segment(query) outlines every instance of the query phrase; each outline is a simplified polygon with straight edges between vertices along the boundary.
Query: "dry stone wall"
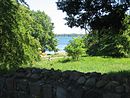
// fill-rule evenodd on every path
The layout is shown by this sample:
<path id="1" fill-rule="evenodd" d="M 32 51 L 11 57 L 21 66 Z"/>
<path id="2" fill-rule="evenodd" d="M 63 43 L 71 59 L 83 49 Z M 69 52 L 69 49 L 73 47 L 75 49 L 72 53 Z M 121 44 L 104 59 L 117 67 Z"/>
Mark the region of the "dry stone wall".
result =
<path id="1" fill-rule="evenodd" d="M 52 70 L 42 69 L 31 68 L 23 69 L 22 68 L 13 73 L 7 74 L 1 74 L 0 77 L 0 98 L 130 98 L 130 77 L 129 75 L 125 76 L 119 75 L 114 75 L 102 74 L 94 72 L 90 73 L 83 73 L 75 71 L 67 71 L 61 72 L 60 70 L 56 70 L 50 69 Z"/>

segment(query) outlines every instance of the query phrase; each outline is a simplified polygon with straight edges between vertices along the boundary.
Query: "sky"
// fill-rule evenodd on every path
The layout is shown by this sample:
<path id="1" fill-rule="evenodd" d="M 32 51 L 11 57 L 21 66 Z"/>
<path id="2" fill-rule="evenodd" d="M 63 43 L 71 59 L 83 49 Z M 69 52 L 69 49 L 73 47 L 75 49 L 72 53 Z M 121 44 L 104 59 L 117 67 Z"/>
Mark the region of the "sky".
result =
<path id="1" fill-rule="evenodd" d="M 43 11 L 50 17 L 52 22 L 54 23 L 54 27 L 55 27 L 53 31 L 54 31 L 55 34 L 72 34 L 70 33 L 82 34 L 86 31 L 84 30 L 79 29 L 81 28 L 71 28 L 66 25 L 65 26 L 66 20 L 64 20 L 64 19 L 66 15 L 66 13 L 64 13 L 60 10 L 57 10 L 57 6 L 55 2 L 59 1 L 57 0 L 25 0 L 29 6 L 31 10 L 36 10 L 34 11 L 38 10 Z"/>

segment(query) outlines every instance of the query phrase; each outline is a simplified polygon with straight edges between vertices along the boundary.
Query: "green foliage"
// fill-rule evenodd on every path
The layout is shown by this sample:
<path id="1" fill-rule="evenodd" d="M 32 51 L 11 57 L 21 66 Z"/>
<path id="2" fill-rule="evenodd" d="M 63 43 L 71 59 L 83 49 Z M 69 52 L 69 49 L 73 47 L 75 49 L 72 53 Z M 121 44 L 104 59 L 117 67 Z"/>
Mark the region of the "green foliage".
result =
<path id="1" fill-rule="evenodd" d="M 111 57 L 128 57 L 128 56 L 130 52 L 130 43 L 128 29 L 129 22 L 128 22 L 130 19 L 126 19 L 126 15 L 125 13 L 128 9 L 130 6 L 130 1 L 128 0 L 124 0 L 124 1 L 119 3 L 119 0 L 79 0 L 75 1 L 69 0 L 59 0 L 57 3 L 58 8 L 64 12 L 68 13 L 66 18 L 67 22 L 66 24 L 70 27 L 75 27 L 73 26 L 80 27 L 85 29 L 89 29 L 90 32 L 89 33 L 87 38 L 85 42 L 86 42 L 87 53 L 90 55 L 113 56 Z"/>
<path id="2" fill-rule="evenodd" d="M 113 30 L 105 29 L 94 31 L 88 34 L 84 39 L 87 50 L 87 52 L 89 55 L 96 56 L 103 56 L 120 57 L 129 57 L 130 55 L 130 27 L 129 23 L 130 21 L 130 17 L 128 16 L 127 16 L 122 24 L 123 25 L 125 26 L 125 30 L 120 30 L 120 32 L 118 33 L 113 33 Z"/>
<path id="3" fill-rule="evenodd" d="M 42 51 L 45 52 L 45 50 L 49 50 L 50 51 L 55 50 L 53 51 L 57 50 L 56 48 L 57 44 L 57 40 L 53 37 L 55 37 L 53 31 L 53 23 L 51 23 L 51 21 L 50 17 L 45 14 L 44 12 L 38 11 L 31 11 L 31 16 L 33 19 L 33 21 L 31 25 L 33 29 L 33 31 L 31 33 L 32 36 L 39 41 L 42 47 Z"/>
<path id="4" fill-rule="evenodd" d="M 23 0 L 0 0 L 0 69 L 2 70 L 15 69 L 23 65 L 30 65 L 34 62 L 39 60 L 39 49 L 41 49 L 41 45 L 44 52 L 46 49 L 51 50 L 55 50 L 56 48 L 57 42 L 54 38 L 54 35 L 52 31 L 53 29 L 53 25 L 51 22 L 50 18 L 43 12 L 38 11 L 36 12 L 30 10 L 27 6 L 26 2 Z"/>
<path id="5" fill-rule="evenodd" d="M 1 70 L 5 70 L 17 68 L 23 65 L 24 64 L 30 63 L 35 60 L 38 60 L 39 55 L 38 54 L 39 42 L 34 39 L 29 33 L 30 32 L 26 30 L 25 23 L 27 27 L 29 21 L 24 17 L 28 15 L 28 13 L 24 12 L 23 8 L 21 12 L 21 8 L 19 4 L 14 1 L 16 0 L 0 0 L 0 68 Z"/>
<path id="6" fill-rule="evenodd" d="M 109 27 L 119 29 L 122 27 L 122 23 L 121 23 L 124 18 L 124 15 L 130 5 L 130 1 L 128 0 L 124 0 L 123 2 L 119 3 L 119 0 L 58 0 L 57 5 L 59 10 L 63 10 L 62 11 L 67 13 L 67 17 L 65 18 L 67 21 L 66 25 L 67 24 L 70 27 L 75 27 L 73 26 L 84 28 L 86 29 L 86 25 L 90 26 L 92 30 L 93 29 L 98 29 L 98 30 L 102 28 L 102 27 L 109 28 Z"/>
<path id="7" fill-rule="evenodd" d="M 75 38 L 72 40 L 70 42 L 65 48 L 65 51 L 69 54 L 67 55 L 72 57 L 72 59 L 77 60 L 78 60 L 80 56 L 84 53 L 84 47 L 83 49 L 84 45 L 83 40 L 79 37 L 77 38 Z"/>

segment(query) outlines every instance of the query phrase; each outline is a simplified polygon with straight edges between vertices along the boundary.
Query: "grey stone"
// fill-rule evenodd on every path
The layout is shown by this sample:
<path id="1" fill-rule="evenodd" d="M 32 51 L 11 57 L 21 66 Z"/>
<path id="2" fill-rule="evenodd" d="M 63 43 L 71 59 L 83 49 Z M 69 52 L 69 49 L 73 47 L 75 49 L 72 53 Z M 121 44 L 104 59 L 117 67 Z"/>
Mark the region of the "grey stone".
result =
<path id="1" fill-rule="evenodd" d="M 115 90 L 117 93 L 121 93 L 125 91 L 123 86 L 117 86 L 115 89 Z"/>
<path id="2" fill-rule="evenodd" d="M 38 68 L 34 68 L 33 70 L 32 68 L 32 73 L 41 73 L 42 70 Z"/>
<path id="3" fill-rule="evenodd" d="M 11 91 L 6 91 L 6 97 L 0 97 L 1 98 L 17 98 L 16 93 L 15 95 L 13 89 L 12 91 L 10 90 Z"/>
<path id="4" fill-rule="evenodd" d="M 71 73 L 70 74 L 69 80 L 73 80 L 76 81 L 78 78 L 79 80 L 80 74 L 76 72 L 73 72 Z"/>
<path id="5" fill-rule="evenodd" d="M 62 77 L 67 78 L 69 78 L 70 75 L 70 71 L 65 71 L 63 72 L 62 73 Z"/>
<path id="6" fill-rule="evenodd" d="M 30 78 L 33 80 L 39 80 L 40 78 L 41 77 L 37 74 L 32 74 Z"/>
<path id="7" fill-rule="evenodd" d="M 14 79 L 12 78 L 8 78 L 6 81 L 7 90 L 13 90 L 14 88 Z"/>
<path id="8" fill-rule="evenodd" d="M 86 80 L 85 77 L 84 78 L 83 76 L 79 78 L 77 82 L 79 84 L 84 84 Z"/>
<path id="9" fill-rule="evenodd" d="M 130 91 L 130 87 L 126 84 L 123 85 L 126 93 L 129 93 Z"/>
<path id="10" fill-rule="evenodd" d="M 17 79 L 19 80 L 15 80 L 16 85 L 16 89 L 19 91 L 26 91 L 27 92 L 29 88 L 28 83 L 29 82 L 25 79 Z"/>
<path id="11" fill-rule="evenodd" d="M 91 78 L 87 80 L 85 84 L 87 86 L 91 86 L 91 87 L 95 86 L 96 83 L 96 79 L 95 78 Z"/>
<path id="12" fill-rule="evenodd" d="M 17 72 L 16 74 L 15 72 L 15 77 L 18 78 L 25 78 L 25 73 L 21 72 Z"/>
<path id="13" fill-rule="evenodd" d="M 25 73 L 26 71 L 26 69 L 22 68 L 20 68 L 15 71 L 18 73 Z"/>
<path id="14" fill-rule="evenodd" d="M 30 68 L 28 69 L 20 70 L 14 73 L 9 74 L 5 75 L 3 73 L 0 77 L 0 98 L 130 98 L 130 87 L 129 83 L 130 78 L 126 76 L 125 78 L 121 77 L 123 78 L 118 77 L 115 75 L 111 76 L 106 74 L 102 75 L 98 73 L 88 73 L 88 74 L 75 71 L 71 71 L 65 72 L 62 74 L 62 72 L 54 70 L 49 70 L 45 69 L 44 71 L 42 70 L 36 69 L 32 71 L 30 71 L 34 68 Z"/>
<path id="15" fill-rule="evenodd" d="M 28 71 L 26 75 L 26 79 L 27 78 L 31 77 L 32 74 L 31 71 Z"/>
<path id="16" fill-rule="evenodd" d="M 86 76 L 85 74 L 85 78 L 88 79 L 91 77 L 87 75 Z"/>
<path id="17" fill-rule="evenodd" d="M 84 94 L 82 98 L 102 98 L 102 94 L 98 91 L 94 90 L 87 90 Z"/>
<path id="18" fill-rule="evenodd" d="M 70 90 L 71 94 L 71 98 L 82 98 L 83 93 L 83 89 L 71 89 L 71 92 Z M 70 94 L 70 93 L 69 93 L 69 94 Z"/>
<path id="19" fill-rule="evenodd" d="M 111 91 L 115 89 L 115 87 L 119 86 L 119 83 L 116 81 L 110 81 L 104 88 L 104 89 L 111 90 Z"/>
<path id="20" fill-rule="evenodd" d="M 29 94 L 28 94 L 24 92 L 17 92 L 17 94 L 18 94 L 16 98 L 30 98 Z"/>
<path id="21" fill-rule="evenodd" d="M 104 80 L 101 80 L 96 83 L 96 87 L 99 88 L 104 87 L 108 82 Z"/>
<path id="22" fill-rule="evenodd" d="M 109 78 L 108 74 L 103 74 L 102 76 L 102 80 L 108 80 Z"/>
<path id="23" fill-rule="evenodd" d="M 101 76 L 101 73 L 93 72 L 91 73 L 90 74 L 91 77 L 96 77 Z"/>
<path id="24" fill-rule="evenodd" d="M 56 90 L 56 98 L 67 98 L 67 92 L 64 88 L 60 87 L 57 87 Z"/>
<path id="25" fill-rule="evenodd" d="M 5 79 L 4 78 L 0 78 L 0 90 L 3 89 L 5 81 Z"/>
<path id="26" fill-rule="evenodd" d="M 41 82 L 40 81 L 33 83 L 29 83 L 30 90 L 30 94 L 36 96 L 40 96 L 41 94 Z"/>
<path id="27" fill-rule="evenodd" d="M 121 98 L 121 95 L 120 94 L 110 93 L 105 93 L 107 94 L 103 94 L 103 98 Z"/>
<path id="28" fill-rule="evenodd" d="M 44 85 L 42 87 L 42 97 L 45 98 L 54 98 L 52 97 L 53 95 L 52 86 L 48 84 Z"/>

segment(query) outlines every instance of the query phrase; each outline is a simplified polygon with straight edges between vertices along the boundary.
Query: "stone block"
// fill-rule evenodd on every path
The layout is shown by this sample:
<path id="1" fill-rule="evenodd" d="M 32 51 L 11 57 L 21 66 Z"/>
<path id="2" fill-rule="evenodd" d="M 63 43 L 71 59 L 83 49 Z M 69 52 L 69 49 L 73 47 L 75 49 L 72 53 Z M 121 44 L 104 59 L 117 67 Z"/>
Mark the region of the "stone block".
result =
<path id="1" fill-rule="evenodd" d="M 17 92 L 17 98 L 31 98 L 29 94 L 30 93 L 21 92 Z"/>
<path id="2" fill-rule="evenodd" d="M 30 93 L 30 95 L 37 96 L 41 96 L 41 82 L 39 81 L 34 83 L 29 83 Z"/>
<path id="3" fill-rule="evenodd" d="M 94 87 L 96 83 L 96 79 L 94 78 L 90 78 L 86 81 L 85 85 L 90 87 Z"/>
<path id="4" fill-rule="evenodd" d="M 117 86 L 115 89 L 115 90 L 117 93 L 121 93 L 125 92 L 125 90 L 124 86 Z"/>
<path id="5" fill-rule="evenodd" d="M 104 80 L 101 80 L 96 83 L 96 87 L 99 88 L 104 87 L 108 82 Z"/>
<path id="6" fill-rule="evenodd" d="M 80 74 L 76 72 L 74 72 L 70 73 L 70 75 L 69 80 L 72 81 L 72 80 L 75 81 L 80 78 Z"/>
<path id="7" fill-rule="evenodd" d="M 38 74 L 32 74 L 30 77 L 31 81 L 36 81 L 40 80 L 41 76 Z"/>
<path id="8" fill-rule="evenodd" d="M 97 90 L 91 89 L 89 90 L 87 90 L 84 94 L 82 98 L 102 98 L 102 93 Z"/>
<path id="9" fill-rule="evenodd" d="M 83 76 L 79 78 L 77 82 L 79 84 L 84 84 L 86 80 L 85 77 L 84 78 Z"/>
<path id="10" fill-rule="evenodd" d="M 0 90 L 2 90 L 4 86 L 5 82 L 5 79 L 4 78 L 0 78 Z"/>
<path id="11" fill-rule="evenodd" d="M 126 84 L 123 85 L 126 93 L 130 93 L 130 87 Z"/>
<path id="12" fill-rule="evenodd" d="M 42 97 L 45 98 L 53 98 L 53 93 L 52 86 L 48 84 L 44 85 L 42 87 Z"/>
<path id="13" fill-rule="evenodd" d="M 2 96 L 5 84 L 5 79 L 4 78 L 0 78 L 0 96 Z"/>
<path id="14" fill-rule="evenodd" d="M 18 91 L 22 91 L 27 92 L 29 91 L 29 87 L 28 80 L 24 79 L 20 79 L 16 80 L 15 84 L 16 82 L 16 88 Z"/>
<path id="15" fill-rule="evenodd" d="M 56 98 L 67 98 L 67 93 L 66 89 L 65 89 L 61 87 L 57 87 L 56 90 Z"/>
<path id="16" fill-rule="evenodd" d="M 112 93 L 105 93 L 104 95 L 103 93 L 103 98 L 121 98 L 121 95 L 120 94 Z"/>
<path id="17" fill-rule="evenodd" d="M 17 98 L 17 93 L 16 95 L 15 91 L 11 90 L 13 91 L 5 91 L 3 96 L 5 96 L 1 98 L 7 98 L 5 97 L 10 98 Z"/>
<path id="18" fill-rule="evenodd" d="M 114 91 L 114 90 L 118 85 L 119 87 L 119 83 L 116 81 L 109 81 L 111 82 L 107 83 L 105 87 L 104 88 L 104 89 L 112 91 Z"/>
<path id="19" fill-rule="evenodd" d="M 82 98 L 83 93 L 83 89 L 78 89 L 80 88 L 76 89 L 73 89 L 69 92 L 71 92 L 71 94 L 69 93 L 71 96 L 71 98 Z"/>
<path id="20" fill-rule="evenodd" d="M 12 78 L 7 78 L 6 81 L 6 88 L 9 92 L 10 91 L 14 90 L 14 79 Z"/>

